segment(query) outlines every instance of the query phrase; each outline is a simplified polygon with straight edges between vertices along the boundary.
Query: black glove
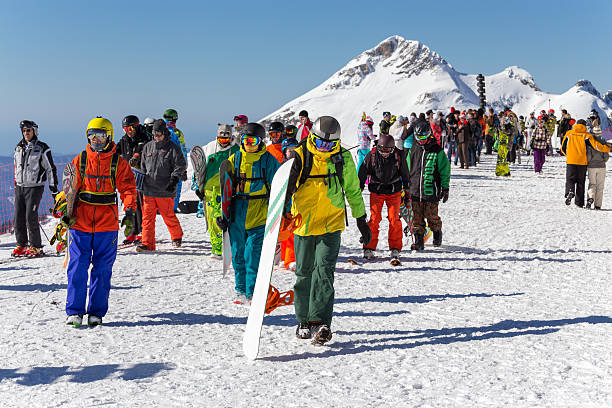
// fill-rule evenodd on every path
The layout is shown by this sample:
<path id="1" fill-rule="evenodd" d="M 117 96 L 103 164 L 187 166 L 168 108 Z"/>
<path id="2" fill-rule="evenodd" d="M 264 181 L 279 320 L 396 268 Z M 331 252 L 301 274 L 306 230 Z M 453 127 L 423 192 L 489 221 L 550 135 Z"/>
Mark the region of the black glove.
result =
<path id="1" fill-rule="evenodd" d="M 169 192 L 173 192 L 175 189 L 178 183 L 179 179 L 173 176 L 174 177 L 171 177 L 168 183 L 165 188 L 166 191 Z"/>
<path id="2" fill-rule="evenodd" d="M 133 209 L 128 208 L 125 212 L 125 216 L 123 218 L 121 222 L 121 227 L 125 227 L 124 232 L 125 237 L 127 237 L 131 235 L 134 230 L 134 226 L 136 225 L 136 215 Z"/>
<path id="3" fill-rule="evenodd" d="M 198 188 L 197 190 L 196 188 L 195 193 L 200 200 L 200 201 L 204 201 L 205 196 L 204 195 Z"/>
<path id="4" fill-rule="evenodd" d="M 442 188 L 440 193 L 439 195 L 439 199 L 442 200 L 443 203 L 447 202 L 449 195 L 449 189 L 447 188 Z"/>
<path id="5" fill-rule="evenodd" d="M 357 226 L 361 234 L 360 242 L 364 245 L 367 245 L 371 241 L 372 235 L 371 231 L 367 222 L 365 214 L 361 217 L 356 219 Z"/>
<path id="6" fill-rule="evenodd" d="M 129 163 L 130 167 L 138 169 L 140 169 L 140 165 L 141 159 L 139 154 L 137 153 L 136 153 L 130 158 Z"/>
<path id="7" fill-rule="evenodd" d="M 216 222 L 218 226 L 223 232 L 227 231 L 228 227 L 228 223 L 226 219 L 223 217 L 221 216 L 216 218 Z"/>

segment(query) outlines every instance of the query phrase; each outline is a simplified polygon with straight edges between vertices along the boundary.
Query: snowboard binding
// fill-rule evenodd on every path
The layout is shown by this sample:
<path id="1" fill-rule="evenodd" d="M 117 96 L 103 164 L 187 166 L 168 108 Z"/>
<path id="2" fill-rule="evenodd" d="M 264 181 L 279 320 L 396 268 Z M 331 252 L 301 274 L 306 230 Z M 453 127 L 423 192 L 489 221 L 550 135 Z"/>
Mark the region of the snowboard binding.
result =
<path id="1" fill-rule="evenodd" d="M 268 314 L 277 308 L 283 306 L 287 306 L 293 304 L 294 298 L 294 291 L 290 290 L 286 292 L 281 292 L 276 288 L 274 286 L 270 285 L 265 309 L 265 313 Z"/>

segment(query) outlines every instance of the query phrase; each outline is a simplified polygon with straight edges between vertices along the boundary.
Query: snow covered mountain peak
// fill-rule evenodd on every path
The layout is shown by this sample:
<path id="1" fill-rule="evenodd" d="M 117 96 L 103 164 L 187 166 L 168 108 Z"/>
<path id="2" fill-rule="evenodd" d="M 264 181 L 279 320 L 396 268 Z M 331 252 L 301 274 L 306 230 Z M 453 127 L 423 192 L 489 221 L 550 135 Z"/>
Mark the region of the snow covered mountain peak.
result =
<path id="1" fill-rule="evenodd" d="M 612 90 L 608 90 L 602 97 L 602 98 L 608 105 L 612 106 Z"/>
<path id="2" fill-rule="evenodd" d="M 575 90 L 578 91 L 582 91 L 587 92 L 594 96 L 599 97 L 601 97 L 601 95 L 597 89 L 595 87 L 589 80 L 581 79 L 574 86 Z"/>
<path id="3" fill-rule="evenodd" d="M 540 91 L 542 90 L 536 86 L 534 79 L 530 73 L 524 69 L 517 66 L 510 66 L 503 70 L 503 74 L 507 75 L 509 78 L 518 80 L 520 82 L 524 85 L 528 86 L 536 91 Z"/>
<path id="4" fill-rule="evenodd" d="M 399 78 L 396 79 L 407 78 L 417 75 L 426 70 L 440 69 L 455 70 L 441 56 L 419 41 L 407 40 L 399 36 L 391 36 L 372 48 L 364 52 L 350 61 L 323 84 L 325 91 L 334 91 L 338 89 L 354 88 L 360 86 L 366 77 L 379 70 L 384 70 Z"/>

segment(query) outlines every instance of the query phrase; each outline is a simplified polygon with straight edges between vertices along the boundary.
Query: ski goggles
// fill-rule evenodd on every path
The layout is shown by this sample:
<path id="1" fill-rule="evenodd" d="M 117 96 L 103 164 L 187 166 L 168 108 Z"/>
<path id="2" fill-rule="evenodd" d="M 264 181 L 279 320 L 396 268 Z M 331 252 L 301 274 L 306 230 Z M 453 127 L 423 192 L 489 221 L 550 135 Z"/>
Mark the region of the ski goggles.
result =
<path id="1" fill-rule="evenodd" d="M 166 122 L 166 126 L 169 128 L 174 128 L 176 123 L 176 121 L 168 120 L 166 121 L 164 122 Z"/>
<path id="2" fill-rule="evenodd" d="M 131 125 L 129 126 L 124 126 L 123 129 L 125 133 L 135 132 L 134 131 L 136 130 L 136 126 L 135 125 Z"/>
<path id="3" fill-rule="evenodd" d="M 394 146 L 390 147 L 384 146 L 377 146 L 377 149 L 381 152 L 379 153 L 388 154 L 393 152 L 395 148 Z"/>
<path id="4" fill-rule="evenodd" d="M 87 131 L 87 135 L 88 139 L 93 140 L 104 141 L 108 138 L 108 134 L 106 130 L 104 129 L 88 129 Z"/>
<path id="5" fill-rule="evenodd" d="M 269 131 L 268 134 L 270 138 L 278 138 L 282 136 L 282 132 L 278 131 Z"/>
<path id="6" fill-rule="evenodd" d="M 424 133 L 416 134 L 415 132 L 414 136 L 417 141 L 423 142 L 427 140 L 429 138 L 430 134 L 431 133 Z"/>
<path id="7" fill-rule="evenodd" d="M 153 131 L 152 133 L 153 137 L 162 137 L 164 136 L 164 132 L 162 131 Z"/>
<path id="8" fill-rule="evenodd" d="M 290 129 L 285 129 L 285 135 L 288 137 L 292 137 L 297 133 L 297 129 L 293 128 L 288 128 Z"/>
<path id="9" fill-rule="evenodd" d="M 224 136 L 221 135 L 217 136 L 217 142 L 221 145 L 226 145 L 230 143 L 231 141 L 231 137 L 229 136 Z"/>
<path id="10" fill-rule="evenodd" d="M 258 136 L 243 134 L 241 140 L 242 144 L 246 146 L 255 146 L 260 144 L 261 142 L 261 138 L 257 137 Z"/>
<path id="11" fill-rule="evenodd" d="M 311 132 L 310 134 L 313 142 L 318 151 L 325 152 L 329 152 L 333 150 L 340 144 L 340 140 L 328 140 L 321 138 L 317 135 Z"/>

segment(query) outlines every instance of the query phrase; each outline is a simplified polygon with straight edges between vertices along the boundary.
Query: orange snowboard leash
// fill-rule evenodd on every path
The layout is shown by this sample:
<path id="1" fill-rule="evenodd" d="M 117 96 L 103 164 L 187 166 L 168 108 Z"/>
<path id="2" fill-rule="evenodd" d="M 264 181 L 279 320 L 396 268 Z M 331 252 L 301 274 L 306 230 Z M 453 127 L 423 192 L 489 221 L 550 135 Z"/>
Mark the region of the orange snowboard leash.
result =
<path id="1" fill-rule="evenodd" d="M 290 290 L 286 292 L 281 292 L 277 289 L 274 286 L 270 285 L 265 309 L 265 313 L 268 314 L 277 308 L 283 306 L 287 306 L 293 304 L 294 298 L 294 291 Z"/>

